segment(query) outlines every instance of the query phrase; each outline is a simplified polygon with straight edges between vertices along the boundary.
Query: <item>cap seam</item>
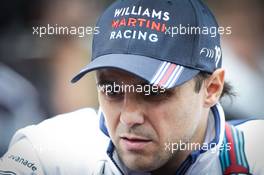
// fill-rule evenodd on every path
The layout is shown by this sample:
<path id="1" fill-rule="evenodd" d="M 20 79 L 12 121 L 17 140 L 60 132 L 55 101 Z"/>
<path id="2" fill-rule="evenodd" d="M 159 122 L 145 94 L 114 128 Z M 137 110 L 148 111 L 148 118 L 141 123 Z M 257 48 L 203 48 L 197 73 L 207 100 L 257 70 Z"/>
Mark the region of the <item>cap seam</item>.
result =
<path id="1" fill-rule="evenodd" d="M 206 8 L 207 12 L 210 13 L 210 17 L 212 17 L 214 22 L 218 28 L 219 26 L 215 16 L 212 12 L 211 9 L 208 8 L 208 7 L 204 2 L 200 1 L 201 5 L 202 3 L 203 8 Z"/>
<path id="2" fill-rule="evenodd" d="M 131 42 L 133 41 L 131 37 L 128 42 L 127 52 L 130 52 Z M 137 4 L 134 4 L 138 6 L 141 4 L 142 0 L 139 0 Z"/>
<path id="3" fill-rule="evenodd" d="M 194 57 L 196 56 L 195 53 L 195 49 L 196 51 L 199 45 L 200 35 L 196 35 L 193 40 L 195 41 L 193 41 L 192 54 L 191 53 L 192 57 L 191 59 L 193 64 L 194 63 L 196 64 L 194 65 L 197 66 L 197 62 L 194 62 L 194 61 L 195 59 Z M 198 16 L 196 8 L 195 8 L 193 3 L 192 0 L 189 0 L 190 3 L 194 11 L 195 22 L 196 26 L 200 26 L 199 25 L 198 19 L 199 20 L 197 16 Z M 199 56 L 197 59 L 200 59 Z"/>

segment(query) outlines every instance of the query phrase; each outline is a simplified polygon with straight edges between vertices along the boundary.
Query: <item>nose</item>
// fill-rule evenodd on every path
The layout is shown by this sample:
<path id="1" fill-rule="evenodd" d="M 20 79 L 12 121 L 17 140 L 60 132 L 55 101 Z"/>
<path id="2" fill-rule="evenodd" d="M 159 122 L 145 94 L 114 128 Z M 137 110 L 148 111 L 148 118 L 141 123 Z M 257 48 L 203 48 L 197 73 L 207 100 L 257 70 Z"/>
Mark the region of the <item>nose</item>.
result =
<path id="1" fill-rule="evenodd" d="M 120 118 L 120 122 L 124 125 L 125 125 L 130 128 L 131 127 L 132 127 L 135 125 L 140 125 L 144 123 L 144 114 L 142 105 L 139 100 L 135 97 L 133 97 L 130 95 L 125 95 L 123 103 L 123 108 L 121 111 Z"/>

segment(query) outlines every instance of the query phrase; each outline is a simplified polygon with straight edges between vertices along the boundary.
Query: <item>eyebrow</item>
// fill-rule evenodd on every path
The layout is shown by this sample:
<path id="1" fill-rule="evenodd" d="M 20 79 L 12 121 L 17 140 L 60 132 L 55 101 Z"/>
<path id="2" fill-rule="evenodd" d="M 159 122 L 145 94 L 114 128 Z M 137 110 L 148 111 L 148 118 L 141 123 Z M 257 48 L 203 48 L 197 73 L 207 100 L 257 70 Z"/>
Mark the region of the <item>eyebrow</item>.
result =
<path id="1" fill-rule="evenodd" d="M 117 80 L 119 79 L 113 76 L 107 75 L 106 75 L 103 73 L 97 73 L 96 76 L 96 82 L 97 80 L 96 84 L 98 85 L 99 84 L 113 84 L 114 82 L 117 83 L 122 84 L 120 83 L 128 84 L 123 82 L 124 81 Z M 138 78 L 137 82 L 133 85 L 150 85 L 146 80 L 142 80 Z"/>
<path id="2" fill-rule="evenodd" d="M 100 81 L 96 82 L 97 87 L 99 85 L 104 85 L 113 84 L 115 81 L 117 84 L 117 81 L 105 80 L 98 80 Z"/>
<path id="3" fill-rule="evenodd" d="M 98 85 L 104 85 L 116 83 L 119 84 L 126 84 L 126 83 L 114 80 L 104 79 L 99 79 L 98 82 L 95 83 Z M 148 82 L 144 81 L 139 81 L 141 82 L 138 82 L 132 85 L 142 85 L 140 86 L 150 85 Z"/>
<path id="4" fill-rule="evenodd" d="M 126 84 L 122 82 L 121 83 L 117 81 L 111 80 L 107 80 L 101 79 L 103 80 L 99 80 L 96 84 L 98 86 L 109 85 L 113 85 L 114 83 L 119 84 Z M 147 85 L 154 86 L 150 84 L 145 81 L 141 82 L 136 83 L 138 84 L 131 84 L 135 86 L 138 85 L 144 86 Z M 173 92 L 175 90 L 172 88 L 170 89 L 164 89 L 169 92 Z M 160 86 L 159 88 L 161 88 Z"/>

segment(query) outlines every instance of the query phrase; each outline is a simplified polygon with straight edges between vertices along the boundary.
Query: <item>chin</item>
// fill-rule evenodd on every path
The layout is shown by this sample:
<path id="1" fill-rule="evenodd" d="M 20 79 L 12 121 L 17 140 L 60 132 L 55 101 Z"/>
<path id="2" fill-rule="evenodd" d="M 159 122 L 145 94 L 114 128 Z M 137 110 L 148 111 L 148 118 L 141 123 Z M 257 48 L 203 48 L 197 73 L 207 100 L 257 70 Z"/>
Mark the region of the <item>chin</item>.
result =
<path id="1" fill-rule="evenodd" d="M 133 171 L 142 172 L 149 172 L 157 168 L 154 167 L 149 165 L 141 165 L 137 163 L 136 165 L 134 161 L 134 163 L 127 165 L 127 168 Z"/>
<path id="2" fill-rule="evenodd" d="M 151 158 L 143 157 L 139 155 L 139 156 L 132 155 L 134 156 L 129 155 L 128 157 L 127 154 L 123 160 L 123 162 L 127 168 L 133 171 L 148 172 L 157 169 L 158 167 L 154 166 L 158 163 L 157 162 L 151 161 Z"/>

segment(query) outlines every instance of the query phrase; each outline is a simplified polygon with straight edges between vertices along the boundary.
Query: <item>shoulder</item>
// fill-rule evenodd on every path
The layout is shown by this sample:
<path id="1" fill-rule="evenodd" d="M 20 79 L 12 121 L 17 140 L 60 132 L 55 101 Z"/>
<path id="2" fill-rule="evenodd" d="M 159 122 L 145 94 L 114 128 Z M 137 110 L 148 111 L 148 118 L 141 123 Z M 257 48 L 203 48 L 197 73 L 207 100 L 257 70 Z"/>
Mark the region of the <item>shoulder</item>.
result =
<path id="1" fill-rule="evenodd" d="M 80 142 L 85 143 L 94 138 L 101 138 L 96 136 L 101 135 L 99 128 L 99 118 L 94 110 L 90 108 L 86 108 L 73 112 L 59 115 L 46 120 L 36 125 L 32 125 L 24 128 L 17 131 L 12 140 L 11 145 L 18 140 L 24 137 L 30 138 L 32 142 L 37 141 L 54 141 L 51 143 L 56 143 L 59 141 L 64 141 L 61 143 L 67 142 L 68 146 L 70 141 Z M 75 143 L 70 143 L 73 144 Z"/>
<path id="2" fill-rule="evenodd" d="M 258 154 L 258 152 L 264 153 L 264 149 L 262 149 L 262 147 L 264 143 L 264 139 L 263 135 L 264 131 L 264 120 L 248 120 L 248 121 L 235 125 L 236 128 L 243 132 L 244 137 L 245 141 L 245 147 L 247 151 L 248 149 L 251 153 Z M 260 156 L 256 156 L 256 158 L 258 157 Z M 262 161 L 263 163 L 264 161 L 264 160 Z M 264 155 L 263 153 L 262 155 Z M 264 159 L 263 157 L 262 159 Z"/>
<path id="3" fill-rule="evenodd" d="M 250 168 L 254 175 L 255 174 L 264 174 L 264 156 L 263 158 L 264 152 L 263 146 L 264 144 L 264 139 L 263 135 L 264 131 L 264 120 L 249 120 L 247 121 L 241 122 L 234 126 L 238 129 L 243 132 L 244 140 L 244 147 L 246 155 Z"/>
<path id="4" fill-rule="evenodd" d="M 247 120 L 241 120 L 237 122 L 234 123 L 234 126 L 239 129 L 245 131 L 250 130 L 263 129 L 264 131 L 263 125 L 264 127 L 264 119 L 249 119 Z"/>
<path id="5" fill-rule="evenodd" d="M 93 167 L 96 162 L 104 157 L 109 140 L 99 129 L 99 118 L 94 110 L 89 108 L 86 108 L 70 113 L 59 115 L 44 121 L 37 125 L 29 126 L 18 131 L 14 136 L 10 144 L 10 147 L 22 139 L 27 139 L 32 145 L 39 158 L 42 163 L 44 169 L 50 171 L 53 169 L 60 169 L 60 171 L 71 172 L 86 172 L 88 167 Z"/>

